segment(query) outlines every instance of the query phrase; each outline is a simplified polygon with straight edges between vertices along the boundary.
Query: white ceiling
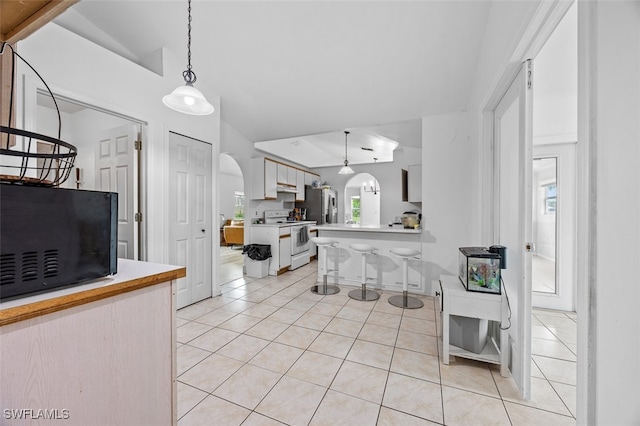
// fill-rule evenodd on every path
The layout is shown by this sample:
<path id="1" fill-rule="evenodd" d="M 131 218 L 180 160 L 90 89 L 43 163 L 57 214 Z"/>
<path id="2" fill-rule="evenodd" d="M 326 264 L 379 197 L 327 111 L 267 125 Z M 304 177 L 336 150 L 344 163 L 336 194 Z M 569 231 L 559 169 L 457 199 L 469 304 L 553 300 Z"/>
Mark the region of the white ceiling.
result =
<path id="1" fill-rule="evenodd" d="M 396 142 L 420 147 L 419 117 L 467 109 L 491 2 L 482 0 L 460 1 L 234 1 L 192 0 L 192 65 L 198 79 L 195 85 L 207 96 L 221 96 L 221 118 L 254 142 L 284 139 L 289 146 L 292 138 L 329 133 L 328 137 L 314 143 L 324 153 L 334 152 L 333 164 L 341 164 L 344 156 L 344 129 L 354 131 L 353 149 L 349 151 L 349 162 L 373 161 L 356 157 L 363 141 L 356 141 L 359 128 L 373 129 L 385 125 L 401 129 L 398 133 L 413 133 L 417 140 Z M 162 73 L 154 61 L 162 48 L 166 56 L 185 64 L 175 75 L 176 86 L 182 83 L 181 69 L 186 68 L 187 21 L 187 0 L 150 1 L 82 0 L 58 18 L 55 22 L 133 61 Z M 307 166 L 318 155 L 306 156 L 291 160 Z M 277 154 L 285 158 L 294 152 L 288 149 L 286 154 Z"/>

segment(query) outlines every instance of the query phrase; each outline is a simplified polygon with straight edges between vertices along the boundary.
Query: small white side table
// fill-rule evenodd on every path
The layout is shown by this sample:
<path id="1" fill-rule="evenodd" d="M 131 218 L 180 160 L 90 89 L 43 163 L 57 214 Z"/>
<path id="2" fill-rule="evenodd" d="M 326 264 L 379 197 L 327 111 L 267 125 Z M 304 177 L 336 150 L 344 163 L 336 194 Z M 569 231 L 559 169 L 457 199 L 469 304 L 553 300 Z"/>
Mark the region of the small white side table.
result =
<path id="1" fill-rule="evenodd" d="M 508 323 L 507 318 L 507 304 L 505 295 L 489 294 L 467 291 L 457 276 L 441 275 L 440 280 L 441 292 L 439 296 L 442 315 L 443 363 L 448 366 L 450 355 L 467 358 L 500 365 L 500 374 L 504 377 L 508 376 L 508 331 L 500 329 L 499 348 L 494 337 L 489 333 L 487 343 L 482 352 L 478 354 L 450 344 L 449 315 L 483 319 L 500 323 L 501 327 L 505 327 Z"/>

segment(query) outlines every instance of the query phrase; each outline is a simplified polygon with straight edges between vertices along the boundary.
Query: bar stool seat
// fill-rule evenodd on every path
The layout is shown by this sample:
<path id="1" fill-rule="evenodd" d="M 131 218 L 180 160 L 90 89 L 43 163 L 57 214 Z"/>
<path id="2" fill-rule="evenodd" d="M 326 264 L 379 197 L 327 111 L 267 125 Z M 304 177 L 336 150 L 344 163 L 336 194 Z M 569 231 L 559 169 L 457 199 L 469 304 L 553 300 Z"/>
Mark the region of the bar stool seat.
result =
<path id="1" fill-rule="evenodd" d="M 337 242 L 332 239 L 324 237 L 312 237 L 311 240 L 318 248 L 319 254 L 322 253 L 320 257 L 322 261 L 323 282 L 322 285 L 315 285 L 310 288 L 310 292 L 321 295 L 330 295 L 338 293 L 341 289 L 337 286 L 327 284 L 328 278 L 328 268 L 327 249 L 330 247 L 334 247 Z"/>
<path id="2" fill-rule="evenodd" d="M 366 273 L 366 260 L 367 254 L 376 254 L 377 248 L 367 244 L 355 243 L 350 245 L 351 249 L 361 254 L 362 258 L 362 270 L 361 289 L 357 289 L 353 290 L 348 293 L 349 297 L 356 300 L 365 301 L 374 301 L 379 299 L 380 295 L 375 291 L 366 289 L 367 278 Z"/>
<path id="3" fill-rule="evenodd" d="M 408 258 L 415 257 L 421 254 L 418 250 L 406 248 L 393 248 L 389 251 L 403 260 L 403 294 L 401 295 L 391 296 L 387 301 L 394 306 L 409 309 L 423 308 L 424 304 L 420 299 L 408 296 Z"/>

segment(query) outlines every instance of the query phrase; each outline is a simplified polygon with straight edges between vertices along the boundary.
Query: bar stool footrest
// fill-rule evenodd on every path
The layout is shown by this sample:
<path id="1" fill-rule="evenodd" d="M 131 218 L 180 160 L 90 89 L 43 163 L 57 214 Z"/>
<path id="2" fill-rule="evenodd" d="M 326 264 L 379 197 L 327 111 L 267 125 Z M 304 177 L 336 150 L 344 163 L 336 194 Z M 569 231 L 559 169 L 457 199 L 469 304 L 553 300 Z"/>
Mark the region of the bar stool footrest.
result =
<path id="1" fill-rule="evenodd" d="M 338 286 L 332 285 L 315 285 L 310 288 L 311 292 L 315 294 L 322 295 L 330 295 L 335 294 L 340 292 L 340 288 Z"/>
<path id="2" fill-rule="evenodd" d="M 379 299 L 380 295 L 376 291 L 370 290 L 354 289 L 349 292 L 348 295 L 350 298 L 361 301 L 374 301 Z"/>
<path id="3" fill-rule="evenodd" d="M 397 295 L 389 297 L 388 301 L 391 305 L 402 308 L 409 309 L 416 309 L 421 308 L 425 305 L 420 299 L 413 297 L 405 295 Z"/>

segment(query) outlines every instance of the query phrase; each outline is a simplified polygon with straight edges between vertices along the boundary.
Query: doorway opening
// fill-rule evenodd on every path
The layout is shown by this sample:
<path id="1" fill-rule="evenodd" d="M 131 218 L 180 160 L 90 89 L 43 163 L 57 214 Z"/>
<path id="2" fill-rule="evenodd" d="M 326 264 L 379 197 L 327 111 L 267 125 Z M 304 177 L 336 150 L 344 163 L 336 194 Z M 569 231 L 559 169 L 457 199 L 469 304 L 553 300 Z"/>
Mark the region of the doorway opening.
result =
<path id="1" fill-rule="evenodd" d="M 359 224 L 365 226 L 380 224 L 380 199 L 381 195 L 380 185 L 377 179 L 372 175 L 368 173 L 361 173 L 356 175 L 347 182 L 345 186 L 344 196 L 345 214 L 345 223 L 350 224 Z"/>
<path id="2" fill-rule="evenodd" d="M 218 194 L 219 200 L 220 236 L 219 259 L 219 284 L 221 285 L 243 277 L 243 261 L 242 248 L 245 242 L 244 222 L 245 216 L 244 180 L 242 171 L 237 161 L 230 155 L 226 153 L 221 153 L 219 159 L 219 169 L 220 177 L 219 181 L 224 183 L 219 186 Z"/>
<path id="3" fill-rule="evenodd" d="M 557 230 L 556 212 L 557 208 L 557 157 L 546 158 L 534 158 L 533 167 L 533 183 L 532 216 L 533 220 L 532 231 L 534 252 L 532 258 L 532 290 L 539 293 L 556 294 L 557 290 L 556 252 Z"/>
<path id="4" fill-rule="evenodd" d="M 54 93 L 60 112 L 62 139 L 76 146 L 78 151 L 70 178 L 60 186 L 64 188 L 117 192 L 119 200 L 118 207 L 118 257 L 137 260 L 146 260 L 146 238 L 142 220 L 144 207 L 143 196 L 145 179 L 142 172 L 143 164 L 142 150 L 143 138 L 146 134 L 147 123 L 116 112 L 110 111 Z M 53 100 L 48 92 L 41 88 L 35 88 L 35 129 L 40 134 L 56 134 L 58 130 L 57 116 Z M 26 84 L 25 90 L 35 86 Z"/>

